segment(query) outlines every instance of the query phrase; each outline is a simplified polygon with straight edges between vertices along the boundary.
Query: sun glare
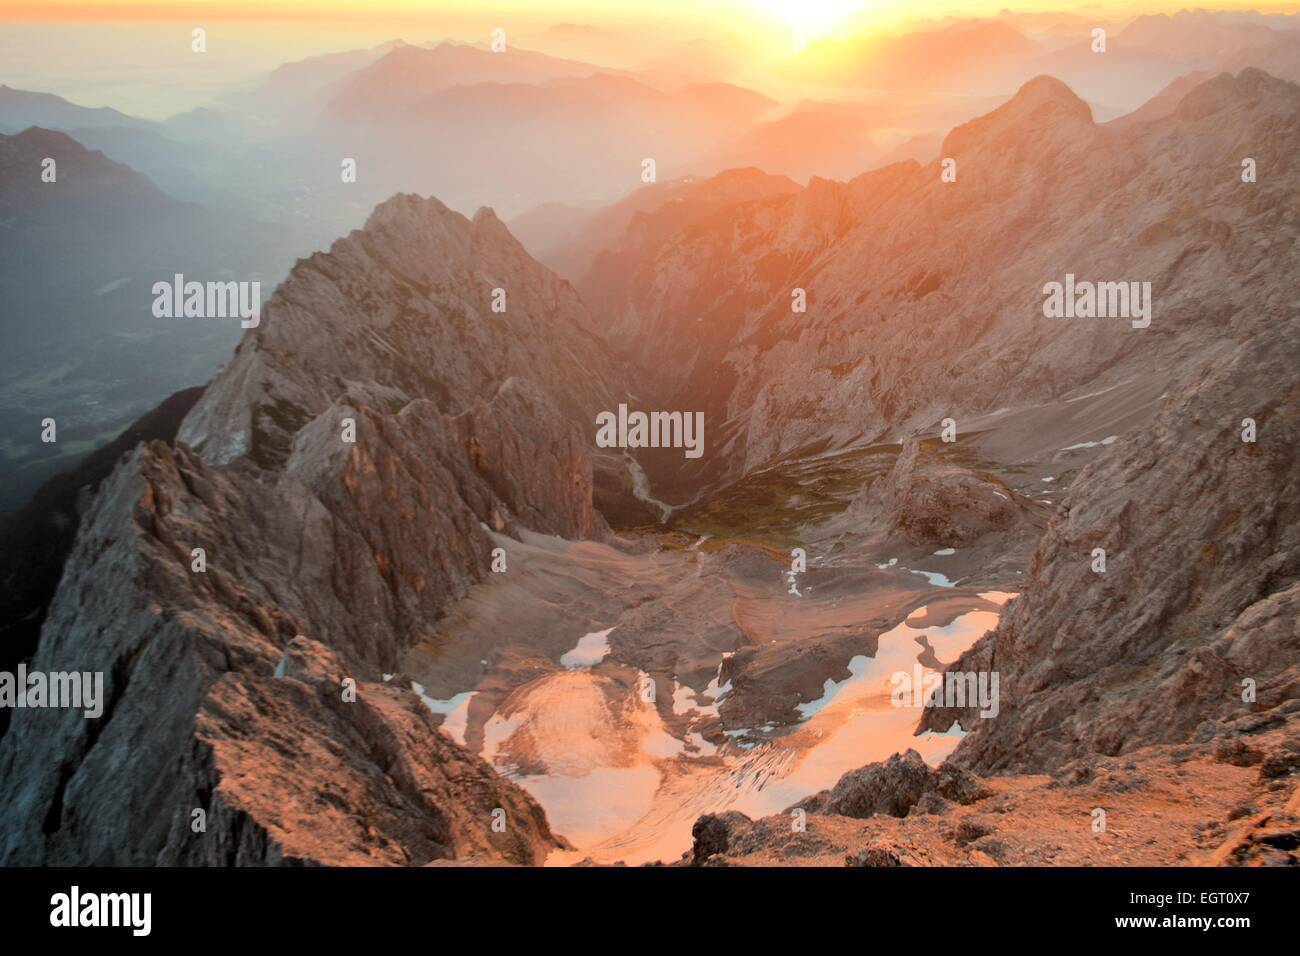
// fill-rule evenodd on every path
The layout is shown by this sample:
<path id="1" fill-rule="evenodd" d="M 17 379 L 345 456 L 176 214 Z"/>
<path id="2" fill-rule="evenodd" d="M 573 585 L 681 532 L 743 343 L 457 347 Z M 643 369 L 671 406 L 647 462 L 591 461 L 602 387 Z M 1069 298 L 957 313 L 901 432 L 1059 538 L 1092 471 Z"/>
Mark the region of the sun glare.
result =
<path id="1" fill-rule="evenodd" d="M 832 31 L 853 15 L 861 12 L 872 4 L 863 0 L 755 0 L 756 5 L 781 20 L 792 29 L 810 36 L 821 35 Z"/>

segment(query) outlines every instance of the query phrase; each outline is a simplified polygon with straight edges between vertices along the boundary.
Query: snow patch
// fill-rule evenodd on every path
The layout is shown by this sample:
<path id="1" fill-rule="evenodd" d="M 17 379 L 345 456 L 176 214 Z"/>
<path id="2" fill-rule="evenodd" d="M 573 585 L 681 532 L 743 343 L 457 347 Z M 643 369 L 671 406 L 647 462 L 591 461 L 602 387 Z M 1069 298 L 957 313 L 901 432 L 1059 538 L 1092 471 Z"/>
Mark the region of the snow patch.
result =
<path id="1" fill-rule="evenodd" d="M 1084 442 L 1075 444 L 1061 449 L 1063 451 L 1092 448 L 1110 445 L 1117 441 L 1119 436 L 1111 435 L 1099 441 Z"/>
<path id="2" fill-rule="evenodd" d="M 569 669 L 589 668 L 599 664 L 608 654 L 610 649 L 608 640 L 608 636 L 615 627 L 611 627 L 605 630 L 589 633 L 582 637 L 574 648 L 561 656 L 559 663 Z"/>

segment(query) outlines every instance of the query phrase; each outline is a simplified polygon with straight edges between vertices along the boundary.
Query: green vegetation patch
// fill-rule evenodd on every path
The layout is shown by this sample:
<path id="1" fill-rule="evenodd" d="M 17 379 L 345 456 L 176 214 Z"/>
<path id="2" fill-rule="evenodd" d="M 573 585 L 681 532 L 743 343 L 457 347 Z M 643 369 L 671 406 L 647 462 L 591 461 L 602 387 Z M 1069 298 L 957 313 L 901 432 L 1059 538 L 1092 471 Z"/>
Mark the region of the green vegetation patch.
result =
<path id="1" fill-rule="evenodd" d="M 799 528 L 826 520 L 845 510 L 852 498 L 873 481 L 891 469 L 900 449 L 898 445 L 876 445 L 812 457 L 792 457 L 748 476 L 673 514 L 669 527 L 695 535 L 710 535 L 703 550 L 713 550 L 734 543 L 747 543 L 765 547 L 796 544 Z"/>

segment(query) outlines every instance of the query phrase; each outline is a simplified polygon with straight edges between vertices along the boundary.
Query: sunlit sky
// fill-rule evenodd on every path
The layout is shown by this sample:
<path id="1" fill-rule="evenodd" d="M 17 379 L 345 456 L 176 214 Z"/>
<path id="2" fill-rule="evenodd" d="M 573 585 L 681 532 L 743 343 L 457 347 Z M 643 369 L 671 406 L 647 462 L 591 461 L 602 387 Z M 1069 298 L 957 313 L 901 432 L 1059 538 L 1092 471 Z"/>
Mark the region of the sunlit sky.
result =
<path id="1" fill-rule="evenodd" d="M 788 54 L 792 36 L 804 40 L 877 32 L 899 32 L 952 16 L 991 16 L 1004 9 L 1062 12 L 1119 22 L 1143 13 L 1172 12 L 1195 4 L 1155 0 L 1108 0 L 1088 5 L 1055 0 L 507 0 L 251 0 L 122 2 L 118 0 L 0 0 L 0 84 L 55 93 L 87 106 L 110 106 L 155 119 L 204 104 L 235 87 L 250 87 L 278 64 L 322 53 L 373 46 L 388 40 L 486 42 L 493 28 L 503 27 L 518 47 L 557 23 L 576 23 L 616 31 L 642 45 L 669 50 L 674 43 L 705 39 L 745 59 L 751 73 L 731 78 L 760 87 L 775 56 Z M 1284 12 L 1300 12 L 1300 1 L 1276 4 L 1221 0 L 1206 7 Z M 198 62 L 189 54 L 190 29 L 202 25 L 209 36 L 207 56 Z"/>
<path id="2" fill-rule="evenodd" d="M 150 2 L 123 2 L 115 0 L 0 0 L 0 17 L 30 19 L 79 19 L 248 18 L 364 19 L 457 16 L 586 17 L 605 20 L 633 17 L 729 21 L 762 13 L 789 26 L 816 32 L 851 26 L 886 25 L 909 19 L 964 15 L 990 15 L 1007 8 L 1019 11 L 1057 11 L 1118 16 L 1141 12 L 1175 11 L 1197 3 L 1127 0 L 1104 0 L 1098 3 L 1074 3 L 1049 0 L 805 0 L 216 0 L 154 0 Z M 1246 0 L 1221 0 L 1200 5 L 1210 8 L 1294 12 L 1300 3 L 1257 3 Z"/>

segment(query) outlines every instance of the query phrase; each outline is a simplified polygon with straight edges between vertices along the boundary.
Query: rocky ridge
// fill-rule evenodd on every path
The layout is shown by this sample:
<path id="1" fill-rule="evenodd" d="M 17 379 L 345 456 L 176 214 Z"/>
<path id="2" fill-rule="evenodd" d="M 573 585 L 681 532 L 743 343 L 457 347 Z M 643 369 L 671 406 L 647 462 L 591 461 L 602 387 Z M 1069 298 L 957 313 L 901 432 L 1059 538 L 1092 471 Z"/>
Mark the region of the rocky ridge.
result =
<path id="1" fill-rule="evenodd" d="M 809 447 L 837 447 L 931 430 L 945 416 L 963 420 L 1004 407 L 1046 402 L 1086 386 L 1105 387 L 1154 370 L 1190 370 L 1208 351 L 1245 334 L 1255 323 L 1279 324 L 1293 314 L 1288 295 L 1276 282 L 1290 256 L 1300 88 L 1253 69 L 1216 77 L 1191 91 L 1168 117 L 1115 129 L 1094 123 L 1088 106 L 1059 81 L 1039 76 L 1001 108 L 952 130 L 932 163 L 897 163 L 843 183 L 814 179 L 799 194 L 744 204 L 682 233 L 630 273 L 623 288 L 592 302 L 626 302 L 615 321 L 633 328 L 641 343 L 657 342 L 654 367 L 643 373 L 663 407 L 703 408 L 714 432 L 727 436 L 727 467 L 705 477 L 721 483 Z M 1082 281 L 1150 281 L 1155 305 L 1151 327 L 1135 330 L 1127 319 L 1045 319 L 1043 286 L 1070 273 Z M 689 496 L 705 468 L 649 458 L 646 470 L 666 495 Z M 1252 184 L 1240 180 L 1244 155 L 1268 171 Z M 940 158 L 956 160 L 957 182 L 942 182 Z M 806 290 L 807 313 L 791 311 L 794 289 Z"/>
<path id="2" fill-rule="evenodd" d="M 529 258 L 488 210 L 470 221 L 433 201 L 402 195 L 376 209 L 366 227 L 298 265 L 264 309 L 263 318 L 184 420 L 175 447 L 157 441 L 137 447 L 104 483 L 84 518 L 31 668 L 103 671 L 108 701 L 97 722 L 70 711 L 21 709 L 0 745 L 0 804 L 7 808 L 0 858 L 9 863 L 421 863 L 477 857 L 534 864 L 559 845 L 535 801 L 443 735 L 414 692 L 385 683 L 406 648 L 429 631 L 450 602 L 487 572 L 493 546 L 486 529 L 511 534 L 522 528 L 574 537 L 604 534 L 604 521 L 591 509 L 591 445 L 579 426 L 606 397 L 612 370 L 573 291 Z M 493 288 L 509 288 L 506 312 L 491 312 Z M 204 549 L 205 571 L 194 571 L 194 547 Z"/>
<path id="3" fill-rule="evenodd" d="M 1300 798 L 1293 776 L 1300 750 L 1293 728 L 1257 729 L 1214 751 L 1190 745 L 1155 745 L 1136 750 L 1122 758 L 1095 756 L 1072 762 L 1054 774 L 973 776 L 949 767 L 933 772 L 919 800 L 914 796 L 925 778 L 912 753 L 846 775 L 833 790 L 849 801 L 901 801 L 895 813 L 881 806 L 811 805 L 801 817 L 792 810 L 755 820 L 736 812 L 703 816 L 695 825 L 692 848 L 674 866 L 837 866 L 864 867 L 967 866 L 1295 866 L 1300 854 Z M 962 784 L 951 799 L 938 793 L 940 775 L 946 771 Z"/>

